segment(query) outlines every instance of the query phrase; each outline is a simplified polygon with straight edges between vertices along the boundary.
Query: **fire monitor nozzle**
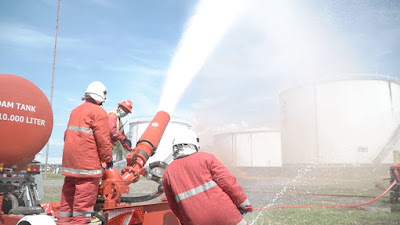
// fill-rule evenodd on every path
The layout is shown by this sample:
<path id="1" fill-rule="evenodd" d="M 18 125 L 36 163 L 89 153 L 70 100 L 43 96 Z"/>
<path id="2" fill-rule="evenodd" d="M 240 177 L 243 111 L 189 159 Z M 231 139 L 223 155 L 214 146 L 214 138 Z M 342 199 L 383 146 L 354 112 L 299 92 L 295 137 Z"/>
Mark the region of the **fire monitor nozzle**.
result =
<path id="1" fill-rule="evenodd" d="M 159 144 L 170 119 L 168 112 L 160 111 L 155 116 L 142 135 L 132 152 L 128 154 L 126 158 L 127 162 L 127 166 L 121 171 L 122 175 L 118 172 L 116 168 L 110 169 L 106 169 L 103 178 L 103 183 L 100 188 L 99 192 L 105 199 L 110 201 L 108 205 L 109 207 L 120 201 L 120 194 L 129 192 L 128 185 L 138 181 L 141 174 L 145 176 L 145 171 L 144 166 L 149 158 L 154 154 Z"/>

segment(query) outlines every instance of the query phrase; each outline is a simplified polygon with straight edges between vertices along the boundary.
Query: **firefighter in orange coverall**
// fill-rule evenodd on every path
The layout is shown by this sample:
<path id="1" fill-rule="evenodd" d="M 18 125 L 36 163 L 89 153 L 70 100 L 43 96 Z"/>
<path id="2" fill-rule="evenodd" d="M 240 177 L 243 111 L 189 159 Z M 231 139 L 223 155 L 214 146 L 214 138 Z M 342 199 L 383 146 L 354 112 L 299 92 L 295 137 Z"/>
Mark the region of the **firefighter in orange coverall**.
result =
<path id="1" fill-rule="evenodd" d="M 171 209 L 183 225 L 246 225 L 247 223 L 241 215 L 254 210 L 240 185 L 232 174 L 228 170 L 214 155 L 204 152 L 198 152 L 200 147 L 197 136 L 191 131 L 182 136 L 176 137 L 173 142 L 173 153 L 174 161 L 168 165 L 163 175 L 163 187 Z"/>
<path id="2" fill-rule="evenodd" d="M 110 132 L 111 140 L 114 148 L 113 151 L 114 153 L 114 149 L 118 147 L 118 141 L 126 150 L 131 151 L 132 146 L 131 142 L 126 136 L 124 132 L 123 125 L 121 118 L 132 112 L 132 108 L 133 108 L 131 100 L 125 100 L 118 104 L 118 108 L 115 110 L 108 113 L 108 124 Z M 118 160 L 122 160 L 122 158 L 120 159 L 116 159 Z"/>
<path id="3" fill-rule="evenodd" d="M 96 81 L 89 84 L 82 99 L 87 101 L 72 110 L 64 137 L 64 145 L 62 163 L 63 170 L 62 174 L 65 176 L 60 205 L 60 211 L 58 217 L 59 222 L 70 222 L 76 224 L 85 224 L 90 220 L 98 194 L 99 180 L 103 173 L 102 162 L 106 163 L 108 168 L 112 168 L 112 147 L 109 133 L 107 113 L 101 106 L 106 98 L 106 87 L 100 82 Z"/>

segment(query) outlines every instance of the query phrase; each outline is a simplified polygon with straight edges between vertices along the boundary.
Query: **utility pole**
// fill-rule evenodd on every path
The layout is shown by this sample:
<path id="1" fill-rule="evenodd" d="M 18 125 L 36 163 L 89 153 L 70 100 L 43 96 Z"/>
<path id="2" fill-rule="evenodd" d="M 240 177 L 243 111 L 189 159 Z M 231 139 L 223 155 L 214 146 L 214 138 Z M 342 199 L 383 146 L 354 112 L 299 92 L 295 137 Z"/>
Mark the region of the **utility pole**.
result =
<path id="1" fill-rule="evenodd" d="M 53 60 L 52 77 L 51 86 L 50 101 L 50 105 L 52 109 L 53 92 L 54 86 L 55 62 L 56 62 L 56 50 L 57 42 L 58 30 L 59 14 L 60 4 L 60 0 L 58 0 L 57 14 L 56 29 L 55 36 L 54 53 Z M 48 140 L 46 147 L 46 151 L 45 170 L 45 179 L 47 176 L 47 168 L 48 164 L 49 146 L 49 142 Z"/>

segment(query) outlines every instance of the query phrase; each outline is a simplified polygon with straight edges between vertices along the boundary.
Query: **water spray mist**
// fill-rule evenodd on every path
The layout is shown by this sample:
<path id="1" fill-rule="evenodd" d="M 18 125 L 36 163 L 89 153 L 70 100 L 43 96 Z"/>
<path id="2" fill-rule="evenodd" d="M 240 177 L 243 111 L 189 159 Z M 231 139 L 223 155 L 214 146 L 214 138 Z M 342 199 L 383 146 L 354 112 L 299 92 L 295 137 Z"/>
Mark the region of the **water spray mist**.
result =
<path id="1" fill-rule="evenodd" d="M 220 0 L 216 1 L 208 0 L 200 0 L 193 15 L 188 22 L 185 30 L 169 67 L 163 89 L 160 102 L 159 109 L 167 112 L 171 115 L 184 92 L 194 78 L 200 70 L 209 56 L 215 48 L 230 27 L 243 6 L 243 0 Z"/>

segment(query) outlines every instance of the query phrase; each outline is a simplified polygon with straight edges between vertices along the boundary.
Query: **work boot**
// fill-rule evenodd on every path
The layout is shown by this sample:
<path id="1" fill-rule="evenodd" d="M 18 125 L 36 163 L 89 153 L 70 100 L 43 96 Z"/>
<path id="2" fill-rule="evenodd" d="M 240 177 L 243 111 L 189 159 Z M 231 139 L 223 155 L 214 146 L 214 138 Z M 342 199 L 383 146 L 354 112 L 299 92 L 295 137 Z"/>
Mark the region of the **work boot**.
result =
<path id="1" fill-rule="evenodd" d="M 87 222 L 87 224 L 96 225 L 101 225 L 102 223 L 102 222 L 99 218 L 92 214 L 92 215 L 91 219 Z"/>
<path id="2" fill-rule="evenodd" d="M 88 222 L 87 223 L 87 224 L 94 225 L 102 225 L 102 223 L 98 218 L 94 218 L 92 219 Z"/>

